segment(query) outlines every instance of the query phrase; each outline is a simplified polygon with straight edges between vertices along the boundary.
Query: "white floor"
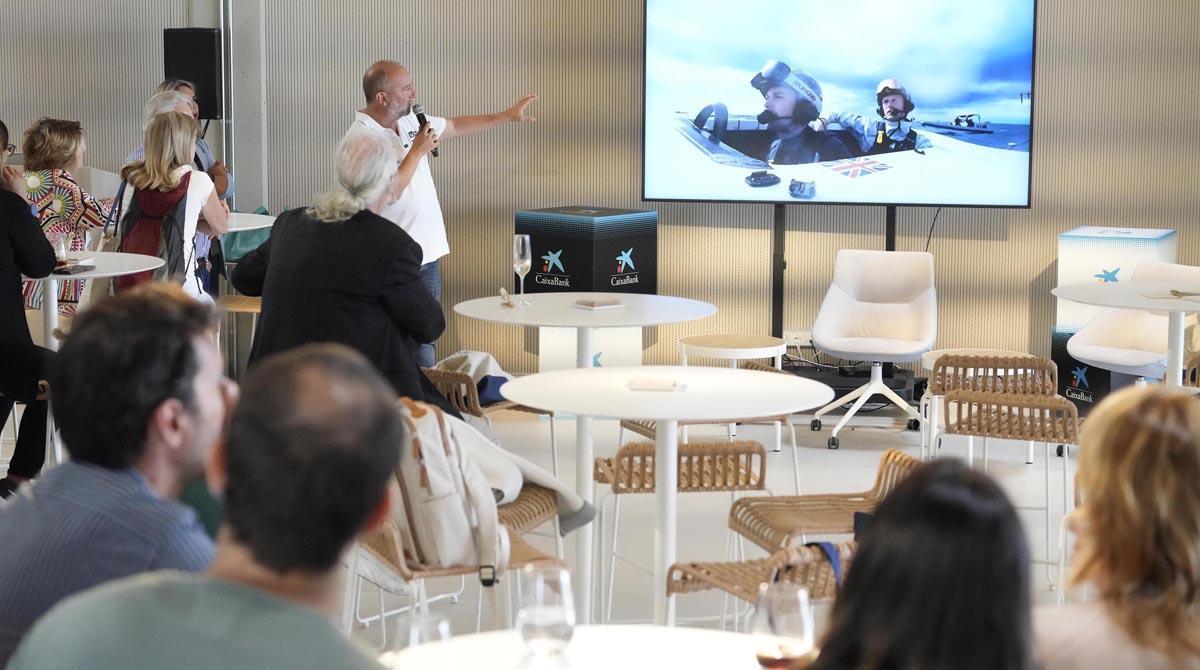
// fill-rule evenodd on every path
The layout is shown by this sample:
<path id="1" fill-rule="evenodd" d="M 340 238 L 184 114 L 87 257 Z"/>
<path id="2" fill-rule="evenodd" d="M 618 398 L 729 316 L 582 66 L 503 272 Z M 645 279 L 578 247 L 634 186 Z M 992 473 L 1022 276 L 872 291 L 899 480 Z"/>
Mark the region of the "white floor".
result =
<path id="1" fill-rule="evenodd" d="M 805 493 L 862 491 L 871 487 L 881 453 L 891 446 L 919 456 L 919 432 L 905 430 L 900 416 L 884 410 L 855 419 L 853 428 L 843 431 L 839 450 L 828 450 L 825 445 L 833 421 L 828 418 L 823 432 L 809 431 L 809 416 L 797 415 L 794 419 L 799 446 L 801 485 Z M 730 501 L 728 493 L 681 494 L 678 525 L 678 559 L 683 560 L 725 560 L 726 524 Z M 998 480 L 1017 505 L 1042 505 L 1044 450 L 1037 445 L 1034 465 L 1025 464 L 1027 444 L 990 440 L 988 472 Z M 494 429 L 506 448 L 550 468 L 548 421 L 525 414 L 504 412 L 495 418 Z M 652 496 L 627 496 L 622 504 L 621 551 L 646 566 L 652 557 L 653 503 Z M 651 615 L 652 578 L 634 567 L 618 563 L 612 616 L 619 621 L 648 621 Z M 478 586 L 469 582 L 456 603 L 446 599 L 431 606 L 435 613 L 447 618 L 454 634 L 475 632 Z M 688 594 L 677 598 L 679 618 L 710 617 L 689 625 L 718 626 L 713 618 L 722 611 L 722 597 L 714 594 Z M 787 430 L 784 431 L 784 452 L 768 454 L 767 486 L 778 495 L 794 493 Z M 1058 524 L 1062 506 L 1062 461 L 1050 447 L 1050 474 L 1053 554 L 1058 550 Z M 560 473 L 565 482 L 574 485 L 574 422 L 560 419 L 558 425 Z M 1041 511 L 1021 511 L 1034 557 L 1046 557 L 1045 520 Z M 596 456 L 612 455 L 617 447 L 617 422 L 596 421 Z M 1051 603 L 1057 595 L 1050 590 L 1046 568 L 1035 565 L 1032 571 L 1036 601 Z M 740 426 L 737 437 L 758 440 L 771 450 L 773 430 L 768 426 Z M 967 444 L 964 438 L 946 437 L 939 457 L 966 458 Z M 364 585 L 361 612 L 364 617 L 378 611 L 379 593 L 372 585 Z M 430 583 L 429 595 L 457 591 L 461 582 L 456 579 Z M 703 437 L 725 438 L 724 426 L 692 428 L 692 439 Z M 355 631 L 366 641 L 379 646 L 381 632 L 377 623 Z M 405 624 L 403 615 L 389 621 L 389 648 L 396 644 L 396 630 Z M 548 552 L 553 552 L 553 539 L 533 536 L 531 542 Z M 388 608 L 407 604 L 407 599 L 385 594 L 383 600 Z M 975 467 L 981 467 L 981 444 L 976 440 Z M 574 547 L 569 536 L 565 544 L 568 562 Z M 817 608 L 819 630 L 827 607 Z M 506 602 L 502 590 L 497 602 Z M 626 441 L 637 437 L 626 434 Z"/>

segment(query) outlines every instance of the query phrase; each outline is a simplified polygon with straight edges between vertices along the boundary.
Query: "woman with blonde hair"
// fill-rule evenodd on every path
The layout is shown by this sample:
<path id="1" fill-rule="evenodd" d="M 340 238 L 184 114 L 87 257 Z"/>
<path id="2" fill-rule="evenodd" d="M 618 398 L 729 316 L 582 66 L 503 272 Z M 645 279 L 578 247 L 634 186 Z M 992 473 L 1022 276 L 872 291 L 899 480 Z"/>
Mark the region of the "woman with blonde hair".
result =
<path id="1" fill-rule="evenodd" d="M 1035 618 L 1037 653 L 1047 670 L 1097 668 L 1200 669 L 1200 401 L 1188 390 L 1154 386 L 1121 391 L 1104 400 L 1088 417 L 1081 439 L 1077 484 L 1081 505 L 1067 521 L 1076 536 L 1068 584 L 1087 585 L 1097 595 L 1093 602 L 1063 607 L 1040 607 Z"/>
<path id="2" fill-rule="evenodd" d="M 82 167 L 87 147 L 85 134 L 80 122 L 43 117 L 26 130 L 22 142 L 27 198 L 35 208 L 44 233 L 51 240 L 62 239 L 62 251 L 85 251 L 88 229 L 102 228 L 112 205 L 101 201 L 84 191 L 73 175 Z M 59 310 L 61 316 L 73 316 L 82 293 L 84 281 L 60 281 Z M 42 304 L 42 282 L 24 282 L 23 293 L 26 309 L 40 309 Z"/>
<path id="3" fill-rule="evenodd" d="M 228 207 L 217 196 L 212 179 L 192 166 L 198 132 L 197 125 L 191 116 L 176 111 L 153 116 L 145 132 L 145 157 L 126 166 L 120 174 L 135 190 L 128 212 L 124 216 L 118 229 L 121 251 L 160 256 L 167 262 L 160 270 L 119 278 L 116 283 L 119 290 L 152 279 L 172 278 L 182 282 L 186 292 L 198 299 L 208 299 L 197 275 L 202 260 L 196 252 L 196 234 L 220 235 L 228 230 Z"/>

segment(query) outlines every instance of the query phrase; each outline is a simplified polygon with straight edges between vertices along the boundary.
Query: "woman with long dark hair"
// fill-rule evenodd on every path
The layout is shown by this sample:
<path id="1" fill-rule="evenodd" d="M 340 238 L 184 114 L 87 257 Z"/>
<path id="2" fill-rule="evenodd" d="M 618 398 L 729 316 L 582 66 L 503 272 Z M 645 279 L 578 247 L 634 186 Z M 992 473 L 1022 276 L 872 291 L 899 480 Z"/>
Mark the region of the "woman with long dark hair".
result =
<path id="1" fill-rule="evenodd" d="M 16 401 L 26 403 L 7 475 L 0 480 L 0 498 L 8 498 L 20 483 L 35 476 L 39 472 L 44 460 L 47 401 L 39 396 L 38 381 L 45 378 L 50 351 L 34 345 L 29 332 L 23 306 L 22 275 L 34 278 L 46 277 L 55 267 L 55 254 L 27 200 L 25 178 L 19 169 L 4 167 L 0 181 L 0 425 L 7 421 Z M 0 121 L 0 142 L 6 160 L 12 153 L 8 128 Z"/>
<path id="2" fill-rule="evenodd" d="M 946 460 L 922 466 L 902 482 L 880 505 L 869 527 L 861 536 L 861 544 L 833 609 L 831 626 L 813 668 L 821 670 L 1023 670 L 1032 668 L 1028 547 L 1017 514 L 1002 490 L 986 475 L 972 471 L 959 461 Z"/>

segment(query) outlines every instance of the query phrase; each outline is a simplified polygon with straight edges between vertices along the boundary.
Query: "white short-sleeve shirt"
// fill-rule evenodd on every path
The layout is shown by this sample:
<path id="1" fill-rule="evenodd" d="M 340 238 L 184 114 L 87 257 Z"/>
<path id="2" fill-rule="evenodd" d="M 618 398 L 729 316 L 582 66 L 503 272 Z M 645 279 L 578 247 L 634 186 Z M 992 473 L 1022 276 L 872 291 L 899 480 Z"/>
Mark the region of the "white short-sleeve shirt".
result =
<path id="1" fill-rule="evenodd" d="M 421 159 L 409 184 L 397 201 L 386 208 L 380 213 L 383 217 L 395 223 L 411 236 L 422 248 L 424 265 L 450 253 L 443 216 L 429 165 L 428 155 Z M 408 114 L 397 121 L 395 129 L 385 128 L 364 112 L 356 112 L 354 120 L 346 135 L 356 132 L 375 132 L 396 143 L 402 159 L 406 156 L 420 127 L 414 114 Z M 447 120 L 441 117 L 427 116 L 428 121 L 439 136 L 445 131 Z"/>

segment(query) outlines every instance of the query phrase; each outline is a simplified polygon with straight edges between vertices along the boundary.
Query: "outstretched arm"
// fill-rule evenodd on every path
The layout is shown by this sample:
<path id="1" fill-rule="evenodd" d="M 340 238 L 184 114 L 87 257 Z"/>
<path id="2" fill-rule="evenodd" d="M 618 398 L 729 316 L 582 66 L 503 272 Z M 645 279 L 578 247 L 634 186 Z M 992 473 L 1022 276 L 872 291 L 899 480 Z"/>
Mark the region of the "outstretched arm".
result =
<path id="1" fill-rule="evenodd" d="M 527 94 L 507 109 L 496 113 L 480 115 L 460 116 L 447 119 L 447 125 L 441 137 L 445 139 L 476 133 L 507 122 L 524 123 L 531 123 L 535 121 L 534 117 L 527 114 L 527 107 L 539 98 L 536 94 Z"/>

